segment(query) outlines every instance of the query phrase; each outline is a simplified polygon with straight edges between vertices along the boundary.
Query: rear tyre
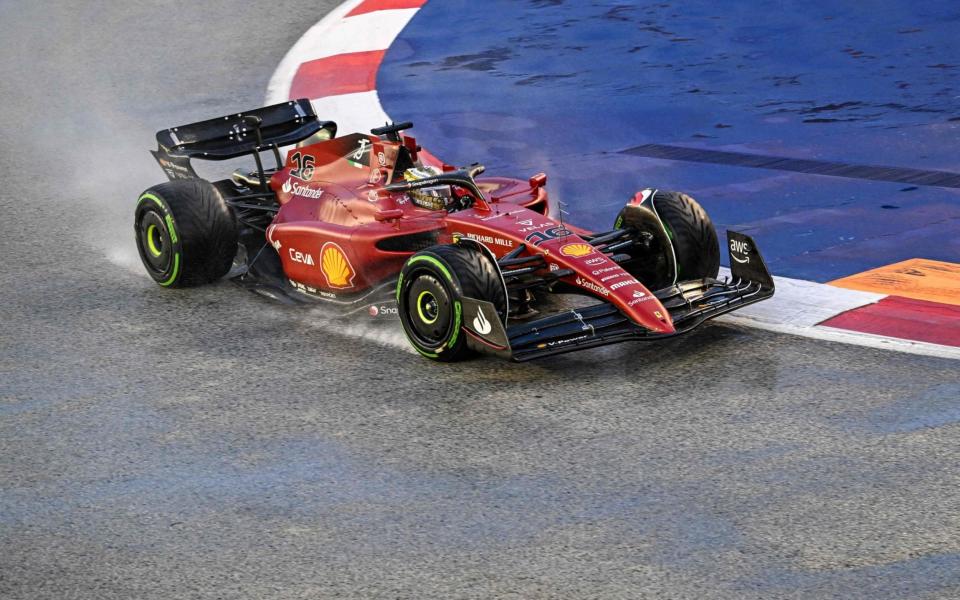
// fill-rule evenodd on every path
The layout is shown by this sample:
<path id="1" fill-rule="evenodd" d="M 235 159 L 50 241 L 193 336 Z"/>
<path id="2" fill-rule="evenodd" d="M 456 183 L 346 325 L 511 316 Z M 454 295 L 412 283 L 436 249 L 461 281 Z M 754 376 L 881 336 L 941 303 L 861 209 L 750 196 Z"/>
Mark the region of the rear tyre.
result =
<path id="1" fill-rule="evenodd" d="M 222 277 L 230 270 L 238 245 L 238 228 L 235 215 L 220 193 L 210 182 L 198 179 L 172 181 L 151 187 L 141 195 L 136 206 L 134 227 L 138 251 L 146 270 L 157 283 L 165 287 L 188 287 L 212 282 Z"/>
<path id="2" fill-rule="evenodd" d="M 671 243 L 676 261 L 678 281 L 718 277 L 720 263 L 720 250 L 717 233 L 708 214 L 697 201 L 687 194 L 676 192 L 657 191 L 651 199 L 654 209 L 664 226 Z M 615 222 L 615 228 L 619 228 L 623 223 L 622 211 Z M 637 256 L 637 263 L 643 263 L 642 257 Z M 651 278 L 651 273 L 645 273 L 646 277 Z"/>
<path id="3" fill-rule="evenodd" d="M 480 250 L 469 246 L 437 245 L 410 256 L 401 271 L 397 287 L 398 311 L 405 334 L 415 349 L 422 355 L 433 360 L 448 362 L 465 359 L 473 354 L 466 341 L 466 334 L 461 329 L 463 315 L 461 301 L 465 297 L 488 301 L 494 305 L 501 322 L 506 322 L 507 300 L 502 280 L 493 261 Z"/>

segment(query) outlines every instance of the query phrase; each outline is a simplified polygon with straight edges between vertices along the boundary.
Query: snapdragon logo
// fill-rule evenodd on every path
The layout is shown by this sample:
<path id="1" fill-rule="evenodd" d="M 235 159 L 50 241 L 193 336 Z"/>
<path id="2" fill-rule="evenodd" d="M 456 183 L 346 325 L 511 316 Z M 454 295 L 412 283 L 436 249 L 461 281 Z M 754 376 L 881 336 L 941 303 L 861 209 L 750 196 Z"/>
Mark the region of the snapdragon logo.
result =
<path id="1" fill-rule="evenodd" d="M 375 317 L 383 315 L 398 315 L 398 308 L 395 306 L 390 306 L 382 305 L 378 306 L 374 305 L 368 306 L 368 313 L 371 317 Z"/>

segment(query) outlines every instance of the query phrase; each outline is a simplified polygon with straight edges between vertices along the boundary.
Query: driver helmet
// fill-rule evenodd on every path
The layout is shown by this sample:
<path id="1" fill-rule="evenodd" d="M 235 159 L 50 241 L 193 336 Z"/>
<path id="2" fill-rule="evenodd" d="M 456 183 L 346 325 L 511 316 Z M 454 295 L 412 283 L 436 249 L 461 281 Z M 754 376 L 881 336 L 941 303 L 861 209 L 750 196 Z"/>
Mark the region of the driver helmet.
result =
<path id="1" fill-rule="evenodd" d="M 408 195 L 413 203 L 419 207 L 431 210 L 445 210 L 451 201 L 452 193 L 449 184 L 408 191 Z M 404 180 L 409 182 L 436 176 L 443 172 L 440 168 L 433 166 L 424 166 L 407 169 L 403 174 Z"/>

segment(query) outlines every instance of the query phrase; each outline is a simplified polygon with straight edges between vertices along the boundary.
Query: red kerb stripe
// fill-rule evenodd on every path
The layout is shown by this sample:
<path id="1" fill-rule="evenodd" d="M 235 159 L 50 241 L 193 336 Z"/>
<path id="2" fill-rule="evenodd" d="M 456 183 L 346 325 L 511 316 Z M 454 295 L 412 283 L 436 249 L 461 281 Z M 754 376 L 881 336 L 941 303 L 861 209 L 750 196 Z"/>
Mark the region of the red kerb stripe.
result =
<path id="1" fill-rule="evenodd" d="M 401 9 L 420 8 L 428 0 L 366 0 L 359 5 L 346 15 L 348 17 L 383 10 Z"/>
<path id="2" fill-rule="evenodd" d="M 385 54 L 385 50 L 342 54 L 307 62 L 300 65 L 291 85 L 290 98 L 315 98 L 374 90 L 376 86 L 376 74 Z"/>
<path id="3" fill-rule="evenodd" d="M 950 305 L 895 296 L 888 296 L 879 302 L 852 310 L 827 320 L 820 324 L 826 326 L 860 332 L 951 346 L 960 347 L 960 306 Z"/>

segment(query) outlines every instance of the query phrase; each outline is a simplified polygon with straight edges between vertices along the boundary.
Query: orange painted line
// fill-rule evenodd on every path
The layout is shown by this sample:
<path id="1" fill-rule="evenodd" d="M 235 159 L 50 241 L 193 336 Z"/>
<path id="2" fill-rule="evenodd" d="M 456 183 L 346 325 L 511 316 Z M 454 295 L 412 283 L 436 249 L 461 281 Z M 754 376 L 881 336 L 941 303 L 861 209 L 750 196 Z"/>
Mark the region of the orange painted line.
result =
<path id="1" fill-rule="evenodd" d="M 911 259 L 905 261 L 889 265 L 829 282 L 833 286 L 849 289 L 886 294 L 915 299 L 954 305 L 960 305 L 960 264 L 923 259 Z"/>

